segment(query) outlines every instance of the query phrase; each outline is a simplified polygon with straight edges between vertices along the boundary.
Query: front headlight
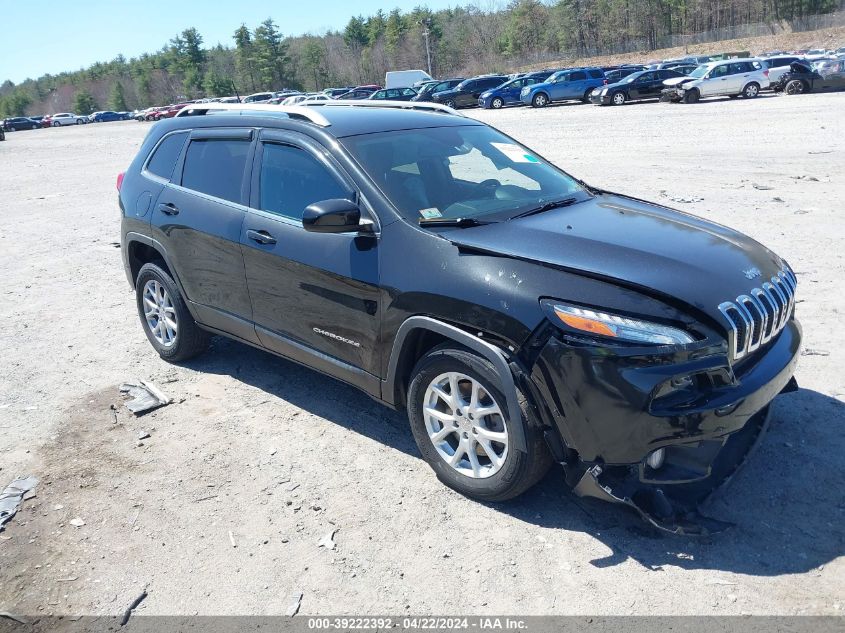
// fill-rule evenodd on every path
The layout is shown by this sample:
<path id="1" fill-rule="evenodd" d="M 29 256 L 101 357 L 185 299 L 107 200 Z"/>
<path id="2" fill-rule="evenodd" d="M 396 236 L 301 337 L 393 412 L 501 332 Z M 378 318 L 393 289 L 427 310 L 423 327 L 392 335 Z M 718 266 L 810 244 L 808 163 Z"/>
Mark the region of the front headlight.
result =
<path id="1" fill-rule="evenodd" d="M 696 341 L 689 333 L 673 327 L 632 318 L 565 304 L 548 300 L 544 305 L 549 313 L 553 314 L 559 322 L 570 328 L 586 334 L 611 338 L 626 342 L 660 345 L 681 345 Z"/>

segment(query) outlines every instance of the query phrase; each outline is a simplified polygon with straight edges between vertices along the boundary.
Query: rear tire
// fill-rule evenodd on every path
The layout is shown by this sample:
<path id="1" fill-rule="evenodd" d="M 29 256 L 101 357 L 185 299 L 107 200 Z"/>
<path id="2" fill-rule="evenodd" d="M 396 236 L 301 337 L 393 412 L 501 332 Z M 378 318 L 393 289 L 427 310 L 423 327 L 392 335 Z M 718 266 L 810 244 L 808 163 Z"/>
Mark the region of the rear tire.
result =
<path id="1" fill-rule="evenodd" d="M 408 391 L 407 409 L 412 432 L 422 455 L 445 485 L 469 497 L 484 501 L 502 501 L 516 497 L 539 481 L 553 461 L 544 439 L 542 425 L 534 416 L 523 394 L 518 392 L 522 413 L 521 420 L 510 420 L 499 377 L 491 363 L 467 350 L 447 345 L 437 347 L 420 359 L 413 371 Z M 516 424 L 522 425 L 527 445 L 527 453 L 515 450 L 512 430 Z M 441 388 L 440 392 L 450 397 L 448 401 L 438 394 L 437 387 L 443 380 L 449 386 Z M 458 459 L 455 466 L 446 463 L 451 450 Z M 457 398 L 451 400 L 451 384 L 458 386 Z M 478 414 L 473 412 L 493 410 L 497 413 Z M 450 375 L 455 375 L 455 382 L 451 383 Z M 427 412 L 436 408 L 435 415 Z M 489 456 L 493 451 L 495 460 Z"/>
<path id="2" fill-rule="evenodd" d="M 135 283 L 137 308 L 143 329 L 153 347 L 163 359 L 172 362 L 181 362 L 196 356 L 206 350 L 211 336 L 196 324 L 185 303 L 172 277 L 158 263 L 146 263 L 141 268 Z M 160 329 L 154 329 L 153 323 L 160 324 Z"/>
<path id="3" fill-rule="evenodd" d="M 683 101 L 684 103 L 689 104 L 697 103 L 700 98 L 700 93 L 697 89 L 693 89 L 688 91 L 684 94 Z"/>
<path id="4" fill-rule="evenodd" d="M 751 82 L 743 89 L 742 94 L 743 98 L 749 99 L 756 98 L 759 94 L 760 90 L 760 86 L 755 82 Z"/>
<path id="5" fill-rule="evenodd" d="M 594 89 L 590 88 L 590 89 L 586 90 L 584 94 L 580 100 L 584 103 L 590 103 L 590 98 L 592 93 Z"/>

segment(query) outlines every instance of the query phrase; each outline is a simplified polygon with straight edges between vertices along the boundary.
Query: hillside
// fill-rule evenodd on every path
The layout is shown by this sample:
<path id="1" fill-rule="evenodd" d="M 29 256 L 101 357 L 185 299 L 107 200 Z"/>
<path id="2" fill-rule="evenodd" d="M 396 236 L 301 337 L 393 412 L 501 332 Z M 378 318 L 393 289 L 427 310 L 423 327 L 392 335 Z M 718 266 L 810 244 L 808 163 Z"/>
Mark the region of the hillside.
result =
<path id="1" fill-rule="evenodd" d="M 232 32 L 232 46 L 203 47 L 203 35 L 194 27 L 185 28 L 157 50 L 128 60 L 122 55 L 77 71 L 48 74 L 16 84 L 6 80 L 0 87 L 0 116 L 36 115 L 60 111 L 75 111 L 82 114 L 98 109 L 125 110 L 207 97 L 291 88 L 318 90 L 328 87 L 382 82 L 387 70 L 415 68 L 429 69 L 433 76 L 469 76 L 481 73 L 588 63 L 601 64 L 672 57 L 684 54 L 745 50 L 757 53 L 764 50 L 845 45 L 845 0 L 547 0 L 512 0 L 504 6 L 481 8 L 472 4 L 436 11 L 420 5 L 407 12 L 397 9 L 350 17 L 344 29 L 317 35 L 285 36 L 271 17 L 254 27 L 242 24 Z"/>

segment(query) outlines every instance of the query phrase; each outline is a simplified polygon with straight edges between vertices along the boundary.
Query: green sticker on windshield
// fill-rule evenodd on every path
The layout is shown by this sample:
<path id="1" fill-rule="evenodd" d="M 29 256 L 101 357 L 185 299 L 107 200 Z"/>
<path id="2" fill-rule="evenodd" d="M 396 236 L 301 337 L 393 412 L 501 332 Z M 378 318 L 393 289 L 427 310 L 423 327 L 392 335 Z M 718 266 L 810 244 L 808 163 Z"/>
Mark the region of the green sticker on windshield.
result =
<path id="1" fill-rule="evenodd" d="M 433 219 L 442 217 L 441 212 L 436 208 L 426 208 L 419 211 L 420 215 L 425 219 Z"/>
<path id="2" fill-rule="evenodd" d="M 494 143 L 496 142 L 490 144 L 497 149 L 513 162 L 522 163 L 538 163 L 540 162 L 538 158 L 528 153 L 522 148 L 515 144 L 503 143 Z"/>

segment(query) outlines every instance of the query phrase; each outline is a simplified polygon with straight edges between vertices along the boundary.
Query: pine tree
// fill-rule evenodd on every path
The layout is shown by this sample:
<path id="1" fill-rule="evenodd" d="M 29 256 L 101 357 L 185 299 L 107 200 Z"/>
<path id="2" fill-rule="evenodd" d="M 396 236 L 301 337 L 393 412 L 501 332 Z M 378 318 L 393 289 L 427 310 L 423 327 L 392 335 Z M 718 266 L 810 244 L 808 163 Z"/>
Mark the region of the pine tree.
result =
<path id="1" fill-rule="evenodd" d="M 108 105 L 110 109 L 119 112 L 128 110 L 125 98 L 122 82 L 118 81 L 113 86 L 109 98 Z"/>
<path id="2" fill-rule="evenodd" d="M 82 90 L 77 92 L 74 99 L 74 109 L 76 114 L 88 115 L 97 109 L 97 104 L 93 96 L 86 90 Z"/>

